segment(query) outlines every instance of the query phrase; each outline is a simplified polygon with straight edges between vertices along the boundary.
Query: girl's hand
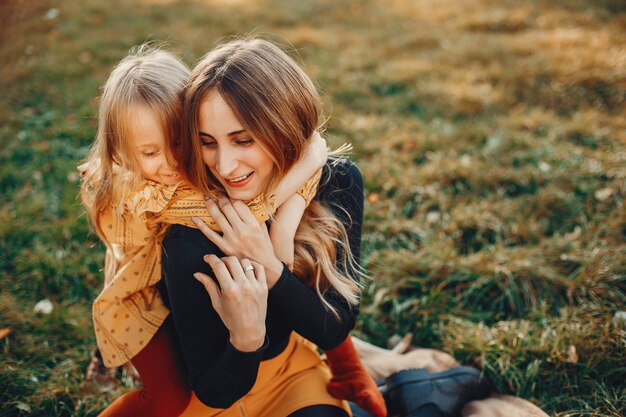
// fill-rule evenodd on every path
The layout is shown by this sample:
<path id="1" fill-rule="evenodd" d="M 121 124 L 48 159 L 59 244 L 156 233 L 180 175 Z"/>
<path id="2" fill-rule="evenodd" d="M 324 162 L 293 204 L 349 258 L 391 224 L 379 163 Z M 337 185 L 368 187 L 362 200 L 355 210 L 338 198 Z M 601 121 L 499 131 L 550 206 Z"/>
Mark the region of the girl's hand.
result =
<path id="1" fill-rule="evenodd" d="M 322 137 L 318 131 L 315 131 L 312 135 L 308 145 L 304 154 L 304 159 L 310 161 L 312 165 L 318 168 L 322 168 L 325 164 L 328 158 L 328 149 L 326 140 Z"/>
<path id="2" fill-rule="evenodd" d="M 206 201 L 208 211 L 223 231 L 223 236 L 212 230 L 199 218 L 192 218 L 194 222 L 207 238 L 214 242 L 224 254 L 240 258 L 248 258 L 264 266 L 267 278 L 268 287 L 272 288 L 282 273 L 283 265 L 275 255 L 266 225 L 258 222 L 248 206 L 241 201 L 224 198 L 220 198 L 219 205 L 211 200 Z"/>
<path id="3" fill-rule="evenodd" d="M 244 352 L 251 352 L 259 349 L 264 343 L 266 331 L 265 324 L 268 290 L 264 268 L 261 264 L 245 259 L 240 260 L 233 256 L 221 258 L 212 254 L 204 256 L 204 260 L 210 265 L 214 272 L 219 285 L 209 276 L 199 272 L 193 275 L 202 283 L 209 294 L 213 306 L 230 333 L 230 342 L 238 350 Z"/>

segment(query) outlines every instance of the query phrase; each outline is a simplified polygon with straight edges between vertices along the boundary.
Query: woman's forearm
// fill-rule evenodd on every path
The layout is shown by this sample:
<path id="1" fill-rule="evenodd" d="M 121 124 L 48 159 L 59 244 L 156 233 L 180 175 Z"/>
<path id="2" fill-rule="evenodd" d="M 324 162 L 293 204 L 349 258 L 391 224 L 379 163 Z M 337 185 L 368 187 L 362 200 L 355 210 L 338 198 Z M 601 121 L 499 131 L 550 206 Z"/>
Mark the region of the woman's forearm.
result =
<path id="1" fill-rule="evenodd" d="M 310 288 L 285 268 L 279 280 L 269 292 L 268 305 L 279 312 L 283 318 L 300 334 L 325 349 L 334 347 L 343 341 L 353 327 L 359 312 L 358 306 L 351 305 L 342 297 L 331 289 L 324 294 L 324 298 L 336 311 L 337 315 L 328 309 L 314 289 Z M 363 180 L 358 168 L 349 161 L 330 168 L 331 177 L 320 196 L 320 201 L 335 204 L 340 207 L 334 211 L 345 227 L 354 262 L 359 265 L 363 215 Z M 342 271 L 358 280 L 358 274 Z"/>
<path id="2" fill-rule="evenodd" d="M 341 343 L 353 328 L 359 312 L 359 307 L 350 305 L 340 296 L 331 290 L 325 294 L 325 298 L 336 310 L 338 317 L 326 307 L 315 290 L 305 285 L 285 267 L 283 273 L 275 287 L 269 291 L 268 306 L 286 322 L 299 334 L 317 345 L 324 350 L 333 348 Z"/>
<path id="3" fill-rule="evenodd" d="M 197 230 L 175 227 L 164 243 L 163 265 L 164 277 L 177 334 L 189 375 L 192 388 L 198 398 L 209 407 L 220 408 L 227 408 L 247 393 L 254 384 L 263 353 L 267 345 L 267 340 L 261 348 L 252 352 L 239 352 L 229 341 L 230 335 L 211 303 L 209 296 L 200 283 L 193 277 L 193 273 L 200 271 L 212 276 L 209 266 L 202 259 L 204 254 L 218 252 L 212 243 L 205 240 L 206 246 L 200 246 L 192 243 L 194 236 L 198 242 Z M 183 235 L 176 237 L 177 231 Z"/>

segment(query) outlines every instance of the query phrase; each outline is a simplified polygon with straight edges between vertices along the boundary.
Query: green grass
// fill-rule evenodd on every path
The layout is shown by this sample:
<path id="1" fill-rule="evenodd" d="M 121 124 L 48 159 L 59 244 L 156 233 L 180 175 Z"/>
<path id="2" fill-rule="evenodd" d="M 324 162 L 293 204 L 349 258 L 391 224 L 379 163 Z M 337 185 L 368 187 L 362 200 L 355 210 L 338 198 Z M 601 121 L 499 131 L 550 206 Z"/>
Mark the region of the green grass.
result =
<path id="1" fill-rule="evenodd" d="M 254 32 L 294 46 L 305 69 L 323 90 L 331 144 L 352 143 L 367 186 L 363 260 L 373 278 L 365 290 L 359 335 L 383 346 L 391 335 L 413 331 L 415 344 L 447 350 L 464 363 L 482 368 L 500 391 L 526 397 L 554 416 L 625 416 L 626 324 L 612 318 L 626 307 L 626 49 L 626 6 L 619 0 L 444 1 L 309 0 L 300 2 L 199 0 L 121 2 L 43 0 L 34 4 L 0 5 L 0 89 L 0 327 L 10 327 L 14 333 L 0 341 L 0 416 L 94 416 L 110 401 L 134 385 L 125 378 L 107 392 L 85 384 L 83 374 L 94 342 L 89 308 L 102 283 L 103 247 L 88 227 L 77 197 L 78 181 L 75 169 L 95 134 L 98 91 L 112 67 L 130 47 L 147 39 L 166 40 L 190 65 L 222 38 Z M 56 307 L 49 317 L 32 313 L 35 303 L 47 297 Z M 59 9 L 58 17 L 44 18 L 51 9 Z"/>

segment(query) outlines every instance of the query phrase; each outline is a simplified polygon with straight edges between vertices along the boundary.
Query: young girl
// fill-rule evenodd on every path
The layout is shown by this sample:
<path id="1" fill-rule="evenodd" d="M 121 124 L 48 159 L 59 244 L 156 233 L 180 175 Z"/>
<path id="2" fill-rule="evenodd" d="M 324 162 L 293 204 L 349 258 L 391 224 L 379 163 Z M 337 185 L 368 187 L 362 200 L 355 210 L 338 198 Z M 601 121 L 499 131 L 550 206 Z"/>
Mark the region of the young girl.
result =
<path id="1" fill-rule="evenodd" d="M 131 52 L 112 72 L 104 87 L 100 105 L 98 134 L 85 163 L 79 168 L 84 175 L 81 196 L 92 224 L 107 247 L 105 263 L 105 286 L 93 303 L 93 316 L 97 342 L 106 366 L 116 367 L 130 360 L 137 369 L 143 381 L 143 389 L 121 396 L 103 412 L 101 416 L 174 416 L 181 412 L 189 401 L 190 390 L 170 332 L 169 312 L 156 287 L 161 278 L 161 242 L 168 225 L 176 223 L 193 226 L 192 216 L 202 219 L 213 229 L 219 231 L 217 224 L 207 213 L 202 195 L 184 182 L 172 153 L 178 139 L 182 117 L 181 94 L 189 74 L 188 68 L 172 54 L 145 45 Z M 315 194 L 321 167 L 326 159 L 325 141 L 315 134 L 306 156 L 291 169 L 272 195 L 260 195 L 248 204 L 258 221 L 265 222 L 286 199 L 304 199 L 307 205 Z M 296 232 L 276 224 L 272 226 L 273 242 L 289 239 Z M 289 207 L 298 205 L 287 204 L 277 213 L 277 217 L 290 218 Z M 287 256 L 284 261 L 288 263 L 292 260 Z"/>

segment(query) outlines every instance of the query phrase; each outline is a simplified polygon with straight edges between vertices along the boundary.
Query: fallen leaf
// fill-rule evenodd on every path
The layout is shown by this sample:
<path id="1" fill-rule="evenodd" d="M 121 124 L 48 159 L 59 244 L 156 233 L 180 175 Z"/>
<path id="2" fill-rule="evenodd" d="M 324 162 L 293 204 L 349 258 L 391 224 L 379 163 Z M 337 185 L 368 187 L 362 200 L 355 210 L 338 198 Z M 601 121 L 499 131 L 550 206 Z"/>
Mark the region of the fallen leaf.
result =
<path id="1" fill-rule="evenodd" d="M 610 187 L 608 187 L 598 190 L 594 193 L 595 198 L 600 201 L 604 201 L 610 197 L 614 192 L 614 189 Z"/>
<path id="2" fill-rule="evenodd" d="M 51 313 L 53 309 L 53 303 L 48 299 L 43 299 L 36 303 L 33 310 L 36 313 L 40 313 L 45 314 L 47 315 Z"/>
<path id="3" fill-rule="evenodd" d="M 12 333 L 14 331 L 10 328 L 4 328 L 0 329 L 0 340 L 4 339 L 6 337 Z"/>
<path id="4" fill-rule="evenodd" d="M 568 349 L 568 357 L 567 362 L 570 363 L 578 363 L 579 359 L 576 348 L 574 345 L 570 345 Z"/>
<path id="5" fill-rule="evenodd" d="M 19 402 L 14 406 L 18 409 L 25 412 L 29 413 L 31 412 L 31 408 L 28 404 L 21 402 Z"/>

